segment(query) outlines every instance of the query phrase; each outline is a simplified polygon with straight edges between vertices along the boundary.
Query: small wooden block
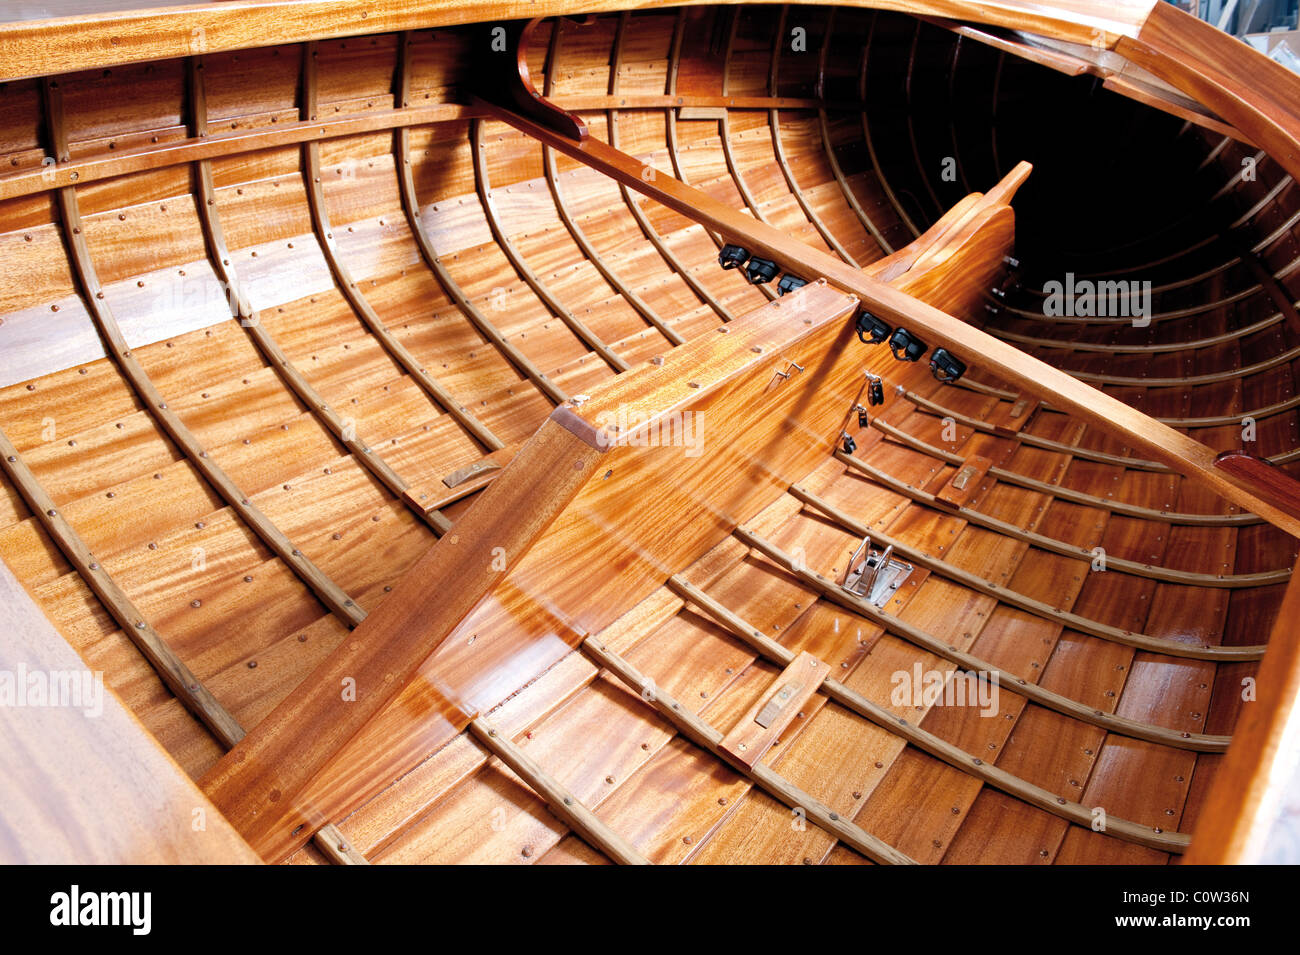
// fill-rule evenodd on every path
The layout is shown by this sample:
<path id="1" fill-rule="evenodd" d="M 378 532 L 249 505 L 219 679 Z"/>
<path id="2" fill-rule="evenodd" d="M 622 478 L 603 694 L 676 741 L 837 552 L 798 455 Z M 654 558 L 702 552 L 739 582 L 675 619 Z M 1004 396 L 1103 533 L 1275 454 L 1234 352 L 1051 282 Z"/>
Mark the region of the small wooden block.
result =
<path id="1" fill-rule="evenodd" d="M 801 652 L 777 678 L 769 690 L 732 729 L 721 742 L 720 748 L 745 766 L 753 766 L 780 736 L 829 674 L 829 666 L 808 652 Z"/>
<path id="2" fill-rule="evenodd" d="M 405 496 L 426 514 L 449 505 L 480 490 L 498 477 L 513 457 L 518 446 L 511 446 L 490 453 L 478 461 L 456 470 L 432 484 L 413 485 L 406 490 Z"/>
<path id="3" fill-rule="evenodd" d="M 935 495 L 938 500 L 958 508 L 966 506 L 975 495 L 993 463 L 989 458 L 979 455 L 971 455 L 952 477 Z"/>
<path id="4" fill-rule="evenodd" d="M 684 106 L 679 108 L 678 115 L 679 120 L 720 120 L 726 118 L 727 110 L 723 107 L 690 107 Z"/>
<path id="5" fill-rule="evenodd" d="M 996 433 L 1004 435 L 1015 435 L 1023 428 L 1028 421 L 1034 409 L 1035 399 L 1021 395 L 1013 403 L 1001 402 L 989 419 Z"/>

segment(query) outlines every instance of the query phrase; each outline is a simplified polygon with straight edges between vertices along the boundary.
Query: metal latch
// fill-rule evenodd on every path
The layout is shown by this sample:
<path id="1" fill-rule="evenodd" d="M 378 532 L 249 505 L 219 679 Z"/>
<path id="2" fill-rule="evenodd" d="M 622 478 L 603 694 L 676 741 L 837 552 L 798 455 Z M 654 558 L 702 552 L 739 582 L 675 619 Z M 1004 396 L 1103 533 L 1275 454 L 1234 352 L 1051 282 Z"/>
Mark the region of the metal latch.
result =
<path id="1" fill-rule="evenodd" d="M 1010 411 L 1009 416 L 1012 419 L 1019 419 L 1024 413 L 1028 404 L 1028 399 L 1021 399 L 1014 404 Z"/>
<path id="2" fill-rule="evenodd" d="M 863 598 L 877 607 L 883 607 L 891 596 L 907 579 L 914 570 L 912 565 L 892 557 L 892 544 L 881 551 L 873 550 L 869 536 L 864 538 L 849 562 L 842 585 L 849 593 Z"/>
<path id="3" fill-rule="evenodd" d="M 966 465 L 960 469 L 956 476 L 952 480 L 952 488 L 956 490 L 964 490 L 972 477 L 977 473 L 978 469 L 973 465 Z"/>

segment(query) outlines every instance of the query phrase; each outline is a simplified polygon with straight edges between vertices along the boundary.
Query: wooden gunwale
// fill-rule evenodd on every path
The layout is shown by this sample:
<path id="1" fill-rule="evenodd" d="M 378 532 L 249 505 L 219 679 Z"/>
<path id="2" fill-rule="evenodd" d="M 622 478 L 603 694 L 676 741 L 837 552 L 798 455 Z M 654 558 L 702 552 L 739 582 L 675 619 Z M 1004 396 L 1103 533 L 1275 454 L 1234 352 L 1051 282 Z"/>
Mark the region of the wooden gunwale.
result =
<path id="1" fill-rule="evenodd" d="M 194 163 L 197 206 L 211 265 L 217 277 L 227 288 L 233 315 L 286 385 L 360 465 L 372 474 L 397 498 L 404 503 L 439 535 L 451 528 L 451 521 L 437 509 L 425 511 L 406 493 L 409 485 L 381 456 L 344 424 L 343 420 L 285 354 L 251 305 L 230 258 L 216 202 L 210 160 L 202 159 Z M 207 135 L 208 128 L 201 59 L 195 58 L 189 63 L 190 103 L 195 136 Z"/>
<path id="2" fill-rule="evenodd" d="M 470 721 L 467 728 L 477 740 L 528 784 L 545 802 L 549 810 L 583 838 L 615 862 L 626 865 L 648 865 L 653 864 L 627 840 L 602 821 L 569 790 L 560 784 L 518 746 L 482 716 Z"/>
<path id="3" fill-rule="evenodd" d="M 891 255 L 896 251 L 887 240 L 861 205 L 847 182 L 834 151 L 834 147 L 830 135 L 827 109 L 823 107 L 818 109 L 818 119 L 823 147 L 833 174 L 847 202 L 863 225 L 877 243 L 884 255 Z M 829 46 L 828 38 L 832 31 L 836 12 L 835 8 L 831 7 L 828 13 L 823 42 L 819 54 L 819 75 L 824 75 Z"/>
<path id="4" fill-rule="evenodd" d="M 818 692 L 891 734 L 900 738 L 968 775 L 1067 821 L 1090 828 L 1093 818 L 1091 808 L 1069 800 L 983 760 L 913 723 L 898 717 L 838 680 L 827 678 Z M 727 631 L 771 662 L 784 667 L 794 659 L 795 653 L 765 634 L 678 573 L 668 580 L 668 587 L 683 599 L 698 606 Z M 1152 828 L 1128 820 L 1109 817 L 1106 833 L 1119 839 L 1163 851 L 1181 853 L 1187 849 L 1189 837 L 1182 833 L 1155 833 Z"/>
<path id="5" fill-rule="evenodd" d="M 894 616 L 883 613 L 870 603 L 848 592 L 820 574 L 806 568 L 784 551 L 761 536 L 742 526 L 733 531 L 734 536 L 807 584 L 832 601 L 919 648 L 935 654 L 969 671 L 996 676 L 999 685 L 1057 712 L 1120 735 L 1190 751 L 1220 753 L 1226 751 L 1231 737 L 1179 732 L 1168 728 L 1119 716 L 1089 707 L 1073 699 L 1043 688 L 1004 670 L 972 654 L 960 651 L 920 629 Z"/>
<path id="6" fill-rule="evenodd" d="M 559 184 L 554 150 L 548 145 L 542 144 L 544 172 L 559 216 L 575 242 L 587 258 L 606 280 L 651 326 L 655 328 L 674 346 L 683 344 L 686 340 L 669 325 L 638 295 L 628 287 L 597 251 L 570 212 Z M 553 65 L 556 60 L 564 21 L 560 20 L 553 28 L 548 49 L 548 65 L 545 71 L 544 96 L 550 97 L 553 89 Z"/>
<path id="7" fill-rule="evenodd" d="M 784 149 L 780 128 L 779 107 L 773 106 L 769 111 L 769 120 L 774 156 L 790 191 L 807 217 L 830 248 L 852 267 L 861 268 L 859 264 L 821 219 L 799 186 Z M 768 83 L 769 95 L 775 99 L 779 91 L 778 81 L 780 56 L 784 45 L 785 24 L 788 16 L 788 5 L 783 3 L 774 35 Z"/>
<path id="8" fill-rule="evenodd" d="M 406 0 L 302 0 L 268 5 L 260 0 L 235 1 L 39 21 L 19 21 L 0 25 L 0 81 L 191 55 L 198 36 L 208 52 L 477 22 L 483 18 L 483 6 L 470 0 L 450 0 L 435 7 L 413 6 Z M 1135 36 L 1150 12 L 1145 4 L 1127 9 L 1070 7 L 1056 10 L 1016 0 L 1006 2 L 962 4 L 962 16 L 980 23 L 1030 30 L 1061 39 L 1114 47 L 1122 37 Z M 501 17 L 533 17 L 612 12 L 627 8 L 627 0 L 588 0 L 580 5 L 566 0 L 545 0 L 536 4 L 502 7 Z M 952 0 L 874 0 L 872 5 L 906 12 L 953 16 Z"/>
<path id="9" fill-rule="evenodd" d="M 1289 780 L 1294 780 L 1294 761 L 1288 757 L 1294 752 L 1297 723 L 1297 702 L 1300 698 L 1300 641 L 1296 640 L 1295 620 L 1300 613 L 1300 577 L 1288 585 L 1270 634 L 1269 651 L 1261 665 L 1255 702 L 1244 708 L 1234 730 L 1235 742 L 1216 773 L 1195 828 L 1192 848 L 1184 861 L 1198 865 L 1255 864 L 1285 860 L 1285 850 L 1269 852 L 1278 841 L 1279 830 L 1288 833 L 1284 819 Z"/>
<path id="10" fill-rule="evenodd" d="M 819 511 L 832 521 L 861 538 L 868 536 L 881 546 L 893 546 L 895 552 L 908 560 L 960 585 L 995 598 L 1039 617 L 1107 641 L 1180 658 L 1215 661 L 1254 661 L 1263 657 L 1267 645 L 1235 646 L 1197 646 L 1120 629 L 1058 608 L 982 578 L 940 558 L 930 556 L 878 529 L 868 527 L 845 511 L 799 485 L 793 485 L 789 491 L 792 496 Z M 919 498 L 922 503 L 942 510 L 942 503 Z M 956 512 L 965 519 L 969 519 L 969 512 L 963 508 Z M 1119 562 L 1108 558 L 1108 567 Z M 982 526 L 979 521 L 971 520 L 972 525 Z"/>
<path id="11" fill-rule="evenodd" d="M 1065 487 L 1037 480 L 1012 470 L 994 466 L 988 470 L 989 477 L 1090 508 L 1098 508 L 1141 519 L 1159 521 L 1174 525 L 1205 526 L 1242 526 L 1263 523 L 1263 519 L 1251 513 L 1223 514 L 1203 514 L 1163 511 L 1099 497 Z M 870 424 L 887 437 L 935 459 L 960 467 L 966 462 L 961 456 L 933 446 L 885 422 L 877 416 L 870 419 Z"/>
<path id="12" fill-rule="evenodd" d="M 75 278 L 89 313 L 113 361 L 153 420 L 184 454 L 187 460 L 242 521 L 291 569 L 323 604 L 351 627 L 358 623 L 360 611 L 351 598 L 338 587 L 260 511 L 208 454 L 178 415 L 172 410 L 130 348 L 106 302 L 82 230 L 82 226 L 75 186 L 61 188 L 57 194 L 63 238 Z M 56 80 L 44 83 L 47 118 L 56 155 L 67 156 L 67 140 L 62 118 L 61 97 Z"/>
<path id="13" fill-rule="evenodd" d="M 669 247 L 659 234 L 625 184 L 620 181 L 619 188 L 627 207 L 643 233 L 670 267 L 686 283 L 702 302 L 708 305 L 725 322 L 733 321 L 734 316 L 709 290 L 702 285 Z M 617 95 L 620 75 L 619 71 L 625 33 L 630 14 L 624 12 L 620 16 L 616 32 L 611 60 L 609 90 L 612 97 Z M 610 146 L 618 149 L 618 109 L 611 107 L 607 110 L 607 122 Z"/>
<path id="14" fill-rule="evenodd" d="M 831 835 L 874 861 L 887 864 L 916 864 L 913 859 L 843 817 L 762 762 L 749 766 L 733 758 L 720 747 L 725 735 L 690 711 L 648 677 L 643 675 L 621 656 L 611 651 L 599 640 L 587 636 L 579 646 L 584 655 L 619 679 L 676 727 L 685 738 L 748 778 L 752 783 L 793 809 L 804 811 L 808 819 Z"/>
<path id="15" fill-rule="evenodd" d="M 562 321 L 577 338 L 617 373 L 628 370 L 628 364 L 607 345 L 599 337 L 553 294 L 524 260 L 501 226 L 493 197 L 486 157 L 486 145 L 483 140 L 483 120 L 474 118 L 470 123 L 469 137 L 475 175 L 476 189 L 489 227 L 496 242 L 517 273 L 551 312 Z"/>
<path id="16" fill-rule="evenodd" d="M 478 443 L 489 451 L 497 450 L 504 444 L 435 378 L 422 365 L 388 329 L 368 301 L 338 253 L 322 184 L 319 143 L 312 141 L 302 145 L 303 177 L 316 239 L 339 289 L 355 314 L 388 354 L 435 403 L 454 418 Z M 310 43 L 302 48 L 301 112 L 303 121 L 315 121 L 317 112 L 316 44 Z"/>

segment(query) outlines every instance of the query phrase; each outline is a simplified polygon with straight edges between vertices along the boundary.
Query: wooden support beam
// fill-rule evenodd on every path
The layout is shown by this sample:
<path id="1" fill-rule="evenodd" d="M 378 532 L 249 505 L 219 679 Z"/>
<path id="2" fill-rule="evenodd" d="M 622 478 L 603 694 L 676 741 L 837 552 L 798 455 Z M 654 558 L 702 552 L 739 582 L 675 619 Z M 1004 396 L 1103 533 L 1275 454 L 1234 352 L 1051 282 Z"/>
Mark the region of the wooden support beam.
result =
<path id="1" fill-rule="evenodd" d="M 1268 500 L 1277 507 L 1300 517 L 1300 482 L 1268 460 L 1237 450 L 1222 452 L 1215 460 L 1215 466 L 1251 485 L 1260 496 Z"/>
<path id="2" fill-rule="evenodd" d="M 766 539 L 743 527 L 738 527 L 733 535 L 758 551 L 826 597 L 912 644 L 975 673 L 996 677 L 999 685 L 1051 710 L 1120 735 L 1196 752 L 1225 752 L 1231 737 L 1200 734 L 1183 733 L 1098 710 L 1009 673 L 972 654 L 958 650 L 897 617 L 883 613 L 871 603 L 847 591 L 832 581 L 806 567 Z"/>
<path id="3" fill-rule="evenodd" d="M 901 324 L 920 334 L 932 346 L 941 345 L 976 367 L 983 368 L 1026 392 L 1051 401 L 1057 407 L 1103 429 L 1161 462 L 1155 467 L 1172 469 L 1201 483 L 1228 500 L 1254 512 L 1293 536 L 1300 536 L 1300 520 L 1275 507 L 1214 469 L 1212 449 L 1159 423 L 1127 405 L 949 315 L 850 268 L 831 255 L 814 250 L 661 173 L 651 180 L 641 178 L 641 163 L 592 137 L 581 144 L 568 143 L 523 119 L 498 110 L 497 117 L 693 219 L 711 224 L 724 234 L 786 267 L 796 268 L 805 277 L 820 276 L 860 297 L 867 309 L 896 325 Z"/>
<path id="4" fill-rule="evenodd" d="M 652 865 L 650 861 L 626 839 L 617 833 L 577 799 L 574 794 L 555 780 L 521 748 L 502 734 L 485 718 L 479 717 L 469 722 L 469 730 L 483 745 L 528 784 L 543 800 L 551 812 L 593 846 L 615 862 L 625 865 Z"/>
<path id="5" fill-rule="evenodd" d="M 395 584 L 391 594 L 356 632 L 320 663 L 242 742 L 201 780 L 204 790 L 263 856 L 281 859 L 302 843 L 301 833 L 326 821 L 317 807 L 297 804 L 297 796 L 406 684 L 424 661 L 506 573 L 497 552 L 519 559 L 586 481 L 601 453 L 550 419 L 520 451 L 513 463 L 514 480 L 492 482 L 468 513 Z M 338 689 L 345 679 L 355 681 L 356 700 L 345 700 Z"/>
<path id="6" fill-rule="evenodd" d="M 330 763 L 395 696 L 434 651 L 447 640 L 452 654 L 475 638 L 475 654 L 500 641 L 518 649 L 521 618 L 545 619 L 545 640 L 572 642 L 599 630 L 662 584 L 664 566 L 685 566 L 727 538 L 740 514 L 755 513 L 830 451 L 846 404 L 861 381 L 860 363 L 847 344 L 856 340 L 848 322 L 857 301 L 818 281 L 664 355 L 662 364 L 649 363 L 601 384 L 586 401 L 559 407 L 448 533 L 394 585 L 391 595 L 203 780 L 206 791 L 264 856 L 279 860 L 299 846 L 308 828 L 345 807 L 331 803 L 328 792 L 300 799 L 315 777 L 342 772 L 364 777 L 367 764 L 339 766 Z M 345 678 L 355 679 L 356 701 L 341 701 L 338 687 Z M 447 721 L 458 724 L 464 716 L 448 711 Z M 477 710 L 496 701 L 472 701 Z"/>
<path id="7" fill-rule="evenodd" d="M 916 864 L 911 858 L 838 814 L 823 803 L 762 763 L 747 765 L 736 760 L 722 746 L 723 734 L 683 706 L 622 657 L 612 652 L 602 643 L 589 637 L 581 645 L 582 652 L 598 665 L 608 670 L 651 705 L 693 743 L 732 765 L 754 784 L 796 811 L 802 810 L 808 819 L 834 837 L 874 861 L 887 864 Z"/>
<path id="8" fill-rule="evenodd" d="M 1090 808 L 1065 798 L 991 764 L 911 722 L 895 715 L 844 684 L 828 676 L 819 691 L 829 699 L 931 755 L 990 786 L 1072 823 L 1090 828 L 1094 818 Z M 769 637 L 681 575 L 673 575 L 667 586 L 675 593 L 699 607 L 721 626 L 764 658 L 778 665 L 789 667 L 798 657 L 794 652 Z M 1107 820 L 1106 834 L 1123 840 L 1167 852 L 1182 853 L 1189 843 L 1185 834 L 1167 833 L 1110 815 Z"/>

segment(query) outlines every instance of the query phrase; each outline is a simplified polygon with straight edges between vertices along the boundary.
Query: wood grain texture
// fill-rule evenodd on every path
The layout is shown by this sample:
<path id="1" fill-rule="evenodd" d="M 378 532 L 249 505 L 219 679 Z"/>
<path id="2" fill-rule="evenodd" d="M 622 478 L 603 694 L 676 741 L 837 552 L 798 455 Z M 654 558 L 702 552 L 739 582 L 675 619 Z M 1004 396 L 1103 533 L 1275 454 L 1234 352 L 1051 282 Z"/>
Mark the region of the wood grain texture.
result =
<path id="1" fill-rule="evenodd" d="M 580 144 L 571 143 L 517 117 L 492 109 L 496 116 L 574 158 L 610 174 L 624 184 L 714 228 L 777 261 L 821 276 L 860 297 L 866 307 L 887 320 L 911 326 L 931 345 L 940 344 L 969 359 L 972 366 L 986 368 L 1025 391 L 1035 394 L 1103 429 L 1123 436 L 1132 446 L 1263 517 L 1294 536 L 1300 533 L 1299 521 L 1213 470 L 1213 453 L 1208 447 L 1156 422 L 1132 408 L 938 310 L 847 267 L 838 259 L 793 242 L 786 236 L 662 174 L 649 181 L 640 176 L 644 166 L 593 137 Z"/>
<path id="2" fill-rule="evenodd" d="M 254 864 L 261 861 L 215 807 L 102 681 L 97 690 L 70 705 L 0 705 L 0 754 L 6 767 L 0 787 L 3 791 L 4 823 L 0 830 L 0 856 L 6 864 Z M 64 672 L 80 683 L 94 674 L 52 626 L 4 563 L 0 561 L 0 602 L 7 614 L 6 638 L 0 650 L 0 666 L 11 682 L 21 673 L 48 678 Z"/>

